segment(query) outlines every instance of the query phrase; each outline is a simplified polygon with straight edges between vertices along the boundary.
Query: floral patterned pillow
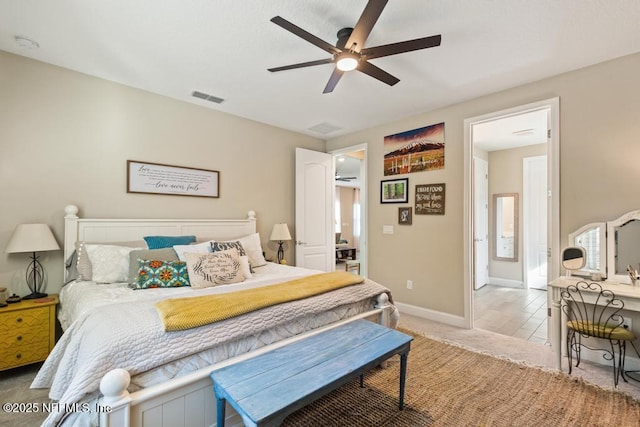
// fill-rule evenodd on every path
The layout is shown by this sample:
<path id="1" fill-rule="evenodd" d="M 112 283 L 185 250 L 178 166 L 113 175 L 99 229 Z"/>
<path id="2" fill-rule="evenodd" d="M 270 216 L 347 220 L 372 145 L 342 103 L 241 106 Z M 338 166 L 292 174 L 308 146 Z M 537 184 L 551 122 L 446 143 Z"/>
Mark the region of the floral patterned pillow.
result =
<path id="1" fill-rule="evenodd" d="M 134 289 L 164 288 L 171 287 L 175 287 L 190 286 L 187 266 L 186 262 L 182 261 L 143 260 L 138 260 L 139 267 L 137 279 L 133 285 Z"/>

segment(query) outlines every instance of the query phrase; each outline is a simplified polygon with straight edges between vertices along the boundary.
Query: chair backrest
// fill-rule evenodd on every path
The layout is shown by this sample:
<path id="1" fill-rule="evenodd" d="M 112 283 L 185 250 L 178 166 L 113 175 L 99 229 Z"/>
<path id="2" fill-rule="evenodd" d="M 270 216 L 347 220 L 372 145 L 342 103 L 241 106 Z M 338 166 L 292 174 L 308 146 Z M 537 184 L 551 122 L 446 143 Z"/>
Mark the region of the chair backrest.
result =
<path id="1" fill-rule="evenodd" d="M 622 326 L 624 319 L 619 313 L 624 307 L 624 302 L 616 297 L 612 291 L 603 288 L 599 283 L 580 281 L 571 285 L 561 292 L 562 304 L 562 309 L 567 316 L 567 320 L 577 326 L 577 330 L 584 335 L 609 339 L 616 328 Z"/>

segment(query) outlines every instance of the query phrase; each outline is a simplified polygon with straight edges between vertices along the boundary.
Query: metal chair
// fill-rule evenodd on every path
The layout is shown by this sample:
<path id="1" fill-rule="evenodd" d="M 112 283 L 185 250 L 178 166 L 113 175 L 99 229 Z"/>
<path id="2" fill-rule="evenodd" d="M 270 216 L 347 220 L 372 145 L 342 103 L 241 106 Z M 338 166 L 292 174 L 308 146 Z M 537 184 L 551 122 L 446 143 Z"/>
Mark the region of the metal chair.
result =
<path id="1" fill-rule="evenodd" d="M 612 361 L 614 378 L 614 384 L 616 388 L 620 377 L 626 382 L 624 367 L 627 341 L 632 341 L 637 339 L 632 331 L 622 326 L 624 322 L 624 317 L 618 313 L 624 308 L 624 302 L 616 298 L 614 293 L 605 289 L 598 283 L 588 283 L 584 281 L 579 281 L 574 285 L 570 285 L 561 293 L 562 303 L 562 308 L 567 317 L 567 349 L 570 375 L 572 370 L 573 352 L 576 356 L 576 368 L 579 364 L 581 359 L 581 348 L 583 347 L 593 350 L 600 350 L 604 352 L 603 356 L 605 360 Z M 595 338 L 608 340 L 611 348 L 594 348 L 582 343 L 582 338 Z"/>

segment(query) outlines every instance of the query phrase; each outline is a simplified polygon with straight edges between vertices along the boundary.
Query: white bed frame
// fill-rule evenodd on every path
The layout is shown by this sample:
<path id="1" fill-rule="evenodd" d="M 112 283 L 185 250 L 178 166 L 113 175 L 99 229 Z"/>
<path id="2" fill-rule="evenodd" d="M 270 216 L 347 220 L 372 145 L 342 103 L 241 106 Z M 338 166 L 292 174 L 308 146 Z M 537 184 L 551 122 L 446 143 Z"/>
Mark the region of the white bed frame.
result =
<path id="1" fill-rule="evenodd" d="M 299 340 L 357 319 L 366 318 L 387 326 L 392 323 L 392 307 L 386 294 L 380 294 L 377 299 L 374 309 L 356 316 L 264 347 L 254 351 L 210 366 L 191 373 L 133 393 L 127 391 L 130 381 L 130 374 L 122 369 L 115 369 L 105 375 L 100 383 L 101 401 L 100 427 L 132 427 L 187 426 L 210 427 L 216 425 L 216 405 L 210 373 L 213 369 L 223 367 Z M 210 220 L 164 219 L 79 219 L 77 206 L 70 205 L 65 208 L 64 260 L 68 259 L 75 248 L 75 241 L 110 242 L 140 240 L 149 235 L 193 235 L 214 239 L 229 239 L 257 232 L 255 211 L 249 211 L 246 219 L 214 219 Z M 243 426 L 241 418 L 231 407 L 227 405 L 225 426 Z M 65 268 L 65 282 L 67 273 Z"/>

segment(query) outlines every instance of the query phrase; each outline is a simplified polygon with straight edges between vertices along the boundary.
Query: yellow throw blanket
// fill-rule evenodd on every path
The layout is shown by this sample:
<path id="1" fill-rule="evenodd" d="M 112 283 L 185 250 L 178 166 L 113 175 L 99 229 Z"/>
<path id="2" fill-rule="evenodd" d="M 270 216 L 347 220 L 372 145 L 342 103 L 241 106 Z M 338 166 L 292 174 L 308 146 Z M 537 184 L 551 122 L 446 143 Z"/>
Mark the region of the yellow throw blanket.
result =
<path id="1" fill-rule="evenodd" d="M 181 298 L 174 298 L 163 300 L 154 305 L 164 325 L 165 331 L 175 331 L 193 328 L 227 319 L 270 306 L 286 302 L 293 301 L 328 292 L 337 289 L 361 283 L 365 280 L 360 276 L 341 271 L 326 273 L 321 273 L 273 285 L 229 293 Z"/>

